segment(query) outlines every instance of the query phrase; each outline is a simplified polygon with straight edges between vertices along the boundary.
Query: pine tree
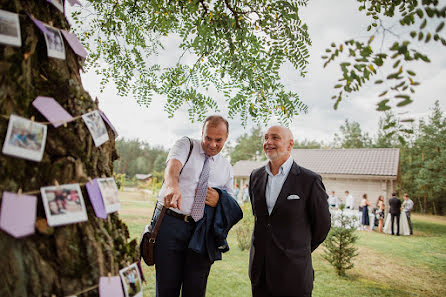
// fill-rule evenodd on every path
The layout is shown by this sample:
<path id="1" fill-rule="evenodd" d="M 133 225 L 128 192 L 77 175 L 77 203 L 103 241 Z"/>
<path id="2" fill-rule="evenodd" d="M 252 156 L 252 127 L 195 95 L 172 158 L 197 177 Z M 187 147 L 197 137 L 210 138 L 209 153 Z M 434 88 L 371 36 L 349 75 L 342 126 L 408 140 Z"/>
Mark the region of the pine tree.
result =
<path id="1" fill-rule="evenodd" d="M 338 215 L 332 215 L 332 226 L 328 235 L 322 246 L 325 246 L 323 257 L 325 259 L 335 268 L 336 273 L 340 276 L 345 276 L 346 271 L 354 267 L 353 258 L 358 255 L 355 245 L 358 237 L 355 233 L 356 218 L 347 216 L 342 210 Z"/>

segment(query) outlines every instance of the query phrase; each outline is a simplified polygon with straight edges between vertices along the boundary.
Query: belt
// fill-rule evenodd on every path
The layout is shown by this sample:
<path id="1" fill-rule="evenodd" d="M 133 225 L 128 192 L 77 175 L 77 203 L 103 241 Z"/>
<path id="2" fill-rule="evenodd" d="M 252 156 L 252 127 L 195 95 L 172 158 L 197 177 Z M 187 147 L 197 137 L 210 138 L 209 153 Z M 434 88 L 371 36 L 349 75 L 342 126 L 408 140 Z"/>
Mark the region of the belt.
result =
<path id="1" fill-rule="evenodd" d="M 167 209 L 166 212 L 167 215 L 174 217 L 178 219 L 180 219 L 187 223 L 193 223 L 195 222 L 191 216 L 189 215 L 187 215 L 181 214 L 171 210 L 172 209 Z"/>

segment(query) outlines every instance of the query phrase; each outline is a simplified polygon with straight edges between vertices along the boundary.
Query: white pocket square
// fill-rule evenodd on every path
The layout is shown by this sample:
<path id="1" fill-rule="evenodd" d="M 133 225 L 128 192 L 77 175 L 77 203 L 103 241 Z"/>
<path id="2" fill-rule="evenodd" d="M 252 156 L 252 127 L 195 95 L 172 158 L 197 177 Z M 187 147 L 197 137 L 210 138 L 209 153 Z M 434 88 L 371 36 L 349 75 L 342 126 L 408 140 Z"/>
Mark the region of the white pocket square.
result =
<path id="1" fill-rule="evenodd" d="M 301 198 L 297 195 L 290 195 L 286 198 L 289 200 L 297 200 Z"/>

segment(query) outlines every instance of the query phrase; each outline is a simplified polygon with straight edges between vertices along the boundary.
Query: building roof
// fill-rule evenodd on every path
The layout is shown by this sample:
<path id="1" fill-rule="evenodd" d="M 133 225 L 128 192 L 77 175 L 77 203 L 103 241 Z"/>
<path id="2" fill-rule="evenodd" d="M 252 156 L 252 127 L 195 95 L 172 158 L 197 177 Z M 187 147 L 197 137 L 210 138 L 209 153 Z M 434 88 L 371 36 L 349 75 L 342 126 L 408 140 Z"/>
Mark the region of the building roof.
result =
<path id="1" fill-rule="evenodd" d="M 307 168 L 320 174 L 359 175 L 398 176 L 399 156 L 399 149 L 395 148 L 377 148 L 375 149 L 293 149 L 291 154 L 296 162 L 301 166 Z M 239 161 L 233 166 L 234 172 L 234 176 L 249 176 L 252 170 L 265 164 L 265 161 Z"/>
<path id="2" fill-rule="evenodd" d="M 145 180 L 151 178 L 152 178 L 152 174 L 135 174 L 136 179 L 141 180 Z"/>

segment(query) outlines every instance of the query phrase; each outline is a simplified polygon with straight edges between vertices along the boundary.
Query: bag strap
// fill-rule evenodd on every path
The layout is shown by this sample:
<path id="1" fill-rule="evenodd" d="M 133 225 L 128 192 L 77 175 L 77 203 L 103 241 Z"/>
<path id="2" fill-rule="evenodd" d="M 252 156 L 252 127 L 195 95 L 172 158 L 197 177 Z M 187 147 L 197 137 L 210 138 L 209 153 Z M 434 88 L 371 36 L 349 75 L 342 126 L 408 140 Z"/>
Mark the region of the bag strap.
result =
<path id="1" fill-rule="evenodd" d="M 158 217 L 157 221 L 149 239 L 149 243 L 150 242 L 156 243 L 155 242 L 157 235 L 159 229 L 163 218 L 167 209 L 164 205 Z M 193 148 L 193 143 L 189 137 L 187 137 L 190 143 L 190 149 L 186 160 L 180 172 L 180 176 L 182 172 L 184 167 L 188 161 L 191 155 Z M 156 205 L 155 207 L 155 212 L 156 210 Z"/>

